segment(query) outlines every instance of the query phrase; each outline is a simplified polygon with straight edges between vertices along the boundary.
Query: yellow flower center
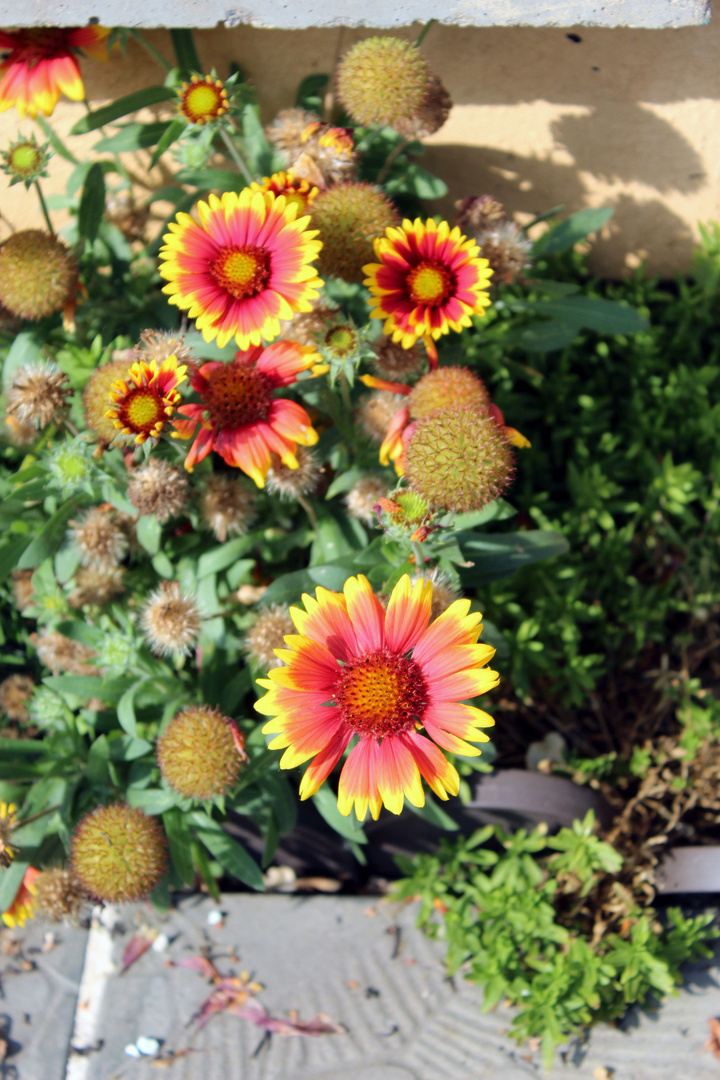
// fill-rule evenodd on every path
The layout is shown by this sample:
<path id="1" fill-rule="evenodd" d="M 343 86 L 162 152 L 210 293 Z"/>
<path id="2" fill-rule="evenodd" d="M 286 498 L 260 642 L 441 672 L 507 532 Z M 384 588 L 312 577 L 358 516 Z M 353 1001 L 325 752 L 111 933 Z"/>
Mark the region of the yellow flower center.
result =
<path id="1" fill-rule="evenodd" d="M 211 78 L 201 80 L 196 77 L 184 90 L 179 107 L 180 112 L 192 123 L 203 125 L 213 119 L 217 118 L 227 111 L 227 95 L 221 85 Z"/>
<path id="2" fill-rule="evenodd" d="M 409 297 L 414 303 L 429 305 L 439 305 L 448 297 L 453 290 L 454 284 L 453 276 L 447 268 L 440 264 L 431 260 L 424 260 L 409 273 L 407 279 L 407 286 Z"/>
<path id="3" fill-rule="evenodd" d="M 160 400 L 152 390 L 146 389 L 141 389 L 131 396 L 125 407 L 125 414 L 129 425 L 139 430 L 153 427 L 159 422 L 164 421 L 165 415 Z"/>
<path id="4" fill-rule="evenodd" d="M 249 299 L 259 294 L 266 286 L 270 277 L 270 254 L 263 248 L 247 245 L 242 247 L 231 247 L 223 248 L 210 266 L 210 271 L 217 284 L 235 299 Z"/>
<path id="5" fill-rule="evenodd" d="M 222 429 L 232 429 L 251 423 L 266 419 L 268 406 L 271 399 L 270 387 L 264 375 L 253 367 L 236 361 L 217 370 L 208 376 L 208 384 L 203 393 L 208 419 L 211 424 Z"/>
<path id="6" fill-rule="evenodd" d="M 426 686 L 421 670 L 413 660 L 381 648 L 350 662 L 341 670 L 336 683 L 334 696 L 345 721 L 357 734 L 381 736 L 412 730 L 422 715 L 426 702 Z"/>

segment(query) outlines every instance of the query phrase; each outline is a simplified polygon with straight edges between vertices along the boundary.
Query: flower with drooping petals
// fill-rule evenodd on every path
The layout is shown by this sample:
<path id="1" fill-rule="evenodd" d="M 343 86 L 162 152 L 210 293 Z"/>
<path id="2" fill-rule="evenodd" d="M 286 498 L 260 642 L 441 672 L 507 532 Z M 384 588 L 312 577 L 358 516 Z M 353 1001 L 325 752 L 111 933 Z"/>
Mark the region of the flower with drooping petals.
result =
<path id="1" fill-rule="evenodd" d="M 313 265 L 321 246 L 314 231 L 308 231 L 308 216 L 297 217 L 297 203 L 288 203 L 286 196 L 245 188 L 240 194 L 228 192 L 197 203 L 198 222 L 183 212 L 170 224 L 161 253 L 160 274 L 169 282 L 163 289 L 173 304 L 188 312 L 207 342 L 216 338 L 221 349 L 234 337 L 241 350 L 261 344 L 261 336 L 270 341 L 280 335 L 280 320 L 290 320 L 297 311 L 308 311 L 322 284 Z"/>
<path id="2" fill-rule="evenodd" d="M 307 179 L 297 176 L 291 171 L 281 171 L 263 179 L 262 184 L 254 182 L 250 185 L 251 190 L 261 192 L 270 191 L 277 196 L 284 195 L 288 205 L 295 203 L 298 208 L 298 214 L 306 212 L 312 204 L 319 193 L 319 188 L 311 184 Z"/>
<path id="3" fill-rule="evenodd" d="M 149 438 L 158 436 L 181 398 L 176 388 L 186 379 L 187 366 L 178 366 L 177 358 L 172 354 L 159 365 L 155 360 L 137 362 L 132 364 L 125 377 L 112 384 L 109 397 L 111 407 L 105 414 L 124 435 L 134 435 L 135 443 L 142 444 Z"/>
<path id="4" fill-rule="evenodd" d="M 343 767 L 339 782 L 338 809 L 347 816 L 354 805 L 360 820 L 369 808 L 376 819 L 383 804 L 394 813 L 401 812 L 406 797 L 414 806 L 424 805 L 422 777 L 442 800 L 459 792 L 459 775 L 440 749 L 469 756 L 481 753 L 472 743 L 489 739 L 480 729 L 495 723 L 489 715 L 462 702 L 496 686 L 499 675 L 486 667 L 495 649 L 477 642 L 482 628 L 479 614 L 469 612 L 470 600 L 458 600 L 430 625 L 432 582 L 420 581 L 413 587 L 407 574 L 396 584 L 385 611 L 363 575 L 349 578 L 341 595 L 318 587 L 315 598 L 303 595 L 304 609 L 290 609 L 298 634 L 286 636 L 287 649 L 276 651 L 284 665 L 257 682 L 269 691 L 254 707 L 271 718 L 262 730 L 275 736 L 269 747 L 285 750 L 279 766 L 290 769 L 314 757 L 301 782 L 300 798 L 308 798 L 319 789 L 352 741 L 357 739 Z"/>
<path id="5" fill-rule="evenodd" d="M 387 227 L 384 237 L 375 240 L 374 245 L 377 262 L 362 267 L 367 276 L 364 281 L 371 291 L 376 305 L 370 317 L 385 319 L 384 332 L 408 349 L 420 338 L 437 339 L 451 330 L 458 331 L 471 324 L 471 315 L 481 315 L 490 302 L 486 289 L 492 273 L 486 260 L 479 258 L 479 248 L 473 240 L 467 240 L 457 227 L 452 229 L 446 221 L 437 226 L 432 219 L 410 221 L 406 219 L 399 228 Z"/>
<path id="6" fill-rule="evenodd" d="M 85 92 L 77 61 L 74 53 L 79 50 L 102 59 L 107 59 L 107 38 L 111 30 L 95 25 L 80 28 L 26 28 L 14 31 L 0 30 L 0 50 L 9 50 L 0 64 L 0 113 L 14 106 L 20 115 L 35 117 L 40 110 L 47 116 L 51 114 L 62 94 L 74 101 L 83 101 Z"/>
<path id="7" fill-rule="evenodd" d="M 193 75 L 189 83 L 183 83 L 179 89 L 180 100 L 178 106 L 178 110 L 190 123 L 202 126 L 218 118 L 228 111 L 228 96 L 222 81 L 211 76 L 201 77 L 197 75 Z"/>
<path id="8" fill-rule="evenodd" d="M 258 346 L 237 354 L 231 363 L 214 362 L 205 363 L 191 379 L 192 388 L 202 397 L 202 403 L 185 405 L 178 410 L 186 419 L 173 421 L 180 438 L 191 438 L 198 424 L 202 425 L 185 460 L 185 468 L 190 471 L 214 449 L 229 465 L 239 468 L 254 480 L 258 487 L 263 487 L 274 451 L 284 464 L 292 468 L 299 467 L 295 452 L 297 445 L 312 446 L 319 439 L 304 408 L 294 401 L 273 397 L 274 389 L 294 383 L 298 374 L 316 364 L 320 358 L 312 348 L 281 340 L 265 348 Z"/>
<path id="9" fill-rule="evenodd" d="M 22 927 L 30 919 L 34 917 L 36 905 L 36 880 L 41 872 L 30 865 L 25 872 L 23 880 L 13 901 L 7 909 L 2 914 L 2 920 L 8 928 Z"/>

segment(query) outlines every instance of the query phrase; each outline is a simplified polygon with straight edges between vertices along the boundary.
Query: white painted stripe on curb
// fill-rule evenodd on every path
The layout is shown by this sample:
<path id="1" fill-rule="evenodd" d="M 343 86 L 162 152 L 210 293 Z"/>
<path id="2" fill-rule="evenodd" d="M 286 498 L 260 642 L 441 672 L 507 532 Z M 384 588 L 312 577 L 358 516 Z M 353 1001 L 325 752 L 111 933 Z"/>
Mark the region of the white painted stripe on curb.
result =
<path id="1" fill-rule="evenodd" d="M 94 913 L 88 940 L 75 1015 L 71 1047 L 76 1047 L 80 1050 L 94 1045 L 97 1039 L 96 1029 L 102 1006 L 106 984 L 116 968 L 112 960 L 112 934 Z M 90 1064 L 89 1055 L 75 1052 L 71 1048 L 66 1071 L 66 1080 L 86 1080 Z"/>

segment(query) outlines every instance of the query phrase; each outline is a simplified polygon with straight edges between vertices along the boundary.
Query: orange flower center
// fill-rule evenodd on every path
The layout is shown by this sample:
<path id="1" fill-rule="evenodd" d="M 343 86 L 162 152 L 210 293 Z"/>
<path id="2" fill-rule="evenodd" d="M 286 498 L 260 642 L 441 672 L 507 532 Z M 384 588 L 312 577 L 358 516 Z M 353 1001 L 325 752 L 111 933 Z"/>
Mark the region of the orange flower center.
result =
<path id="1" fill-rule="evenodd" d="M 137 433 L 151 433 L 159 423 L 161 427 L 166 418 L 162 400 L 157 393 L 147 387 L 132 391 L 120 408 L 120 417 L 123 421 L 125 426 L 130 428 Z"/>
<path id="2" fill-rule="evenodd" d="M 214 426 L 229 429 L 266 419 L 271 396 L 271 389 L 265 376 L 254 368 L 236 361 L 213 373 L 208 379 L 208 385 L 203 395 L 209 421 Z"/>
<path id="3" fill-rule="evenodd" d="M 384 648 L 367 654 L 348 663 L 342 670 L 337 679 L 334 696 L 345 721 L 358 734 L 380 737 L 413 729 L 417 719 L 421 717 L 427 700 L 426 685 L 420 668 L 414 661 Z"/>
<path id="4" fill-rule="evenodd" d="M 222 87 L 217 85 L 215 81 L 211 79 L 195 81 L 189 84 L 183 94 L 179 108 L 185 117 L 192 123 L 203 124 L 220 116 L 227 111 L 227 96 Z"/>
<path id="5" fill-rule="evenodd" d="M 439 305 L 451 295 L 455 287 L 454 275 L 443 265 L 433 260 L 423 260 L 407 276 L 407 290 L 410 298 L 414 303 L 435 306 Z"/>
<path id="6" fill-rule="evenodd" d="M 240 247 L 227 247 L 222 249 L 211 265 L 210 271 L 217 284 L 235 299 L 250 299 L 264 290 L 270 278 L 270 254 L 263 248 L 247 245 Z"/>

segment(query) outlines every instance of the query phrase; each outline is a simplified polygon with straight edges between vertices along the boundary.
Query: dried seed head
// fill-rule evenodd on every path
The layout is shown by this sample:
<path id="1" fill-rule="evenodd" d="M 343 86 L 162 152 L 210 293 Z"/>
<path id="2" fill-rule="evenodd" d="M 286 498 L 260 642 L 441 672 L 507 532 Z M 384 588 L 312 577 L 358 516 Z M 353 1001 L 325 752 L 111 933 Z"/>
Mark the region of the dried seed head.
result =
<path id="1" fill-rule="evenodd" d="M 383 335 L 379 340 L 373 343 L 373 350 L 376 356 L 372 362 L 375 369 L 381 376 L 391 381 L 401 382 L 418 372 L 423 363 L 423 357 L 417 344 L 407 349 L 393 342 L 391 337 Z"/>
<path id="2" fill-rule="evenodd" d="M 273 455 L 273 463 L 266 476 L 266 488 L 272 494 L 277 494 L 283 499 L 294 499 L 315 492 L 321 479 L 323 468 L 313 450 L 298 445 L 295 454 L 298 464 L 298 469 L 292 469 L 281 461 L 277 455 Z"/>
<path id="3" fill-rule="evenodd" d="M 35 426 L 31 424 L 21 422 L 15 417 L 6 412 L 4 419 L 5 438 L 16 447 L 21 448 L 32 445 L 38 439 L 38 432 Z"/>
<path id="4" fill-rule="evenodd" d="M 337 276 L 348 282 L 361 282 L 364 276 L 363 266 L 375 260 L 373 241 L 384 234 L 386 228 L 399 222 L 399 215 L 389 199 L 378 189 L 367 183 L 358 182 L 338 185 L 319 194 L 311 209 L 311 225 L 318 230 L 323 245 L 318 260 L 318 272 L 322 275 Z"/>
<path id="5" fill-rule="evenodd" d="M 317 347 L 318 339 L 326 330 L 328 321 L 337 315 L 338 308 L 317 305 L 311 312 L 296 314 L 290 322 L 283 327 L 280 336 L 280 340 L 294 341 L 307 346 Z"/>
<path id="6" fill-rule="evenodd" d="M 27 364 L 19 368 L 14 377 L 8 395 L 7 414 L 23 424 L 40 429 L 61 418 L 66 408 L 66 400 L 72 392 L 66 376 L 54 363 L 44 360 Z"/>
<path id="7" fill-rule="evenodd" d="M 345 501 L 348 511 L 351 516 L 369 524 L 377 524 L 377 518 L 374 507 L 378 504 L 378 499 L 387 494 L 388 487 L 386 481 L 379 477 L 373 476 L 360 478 L 345 496 Z"/>
<path id="8" fill-rule="evenodd" d="M 4 679 L 0 684 L 0 711 L 11 720 L 21 723 L 25 723 L 29 720 L 28 703 L 34 692 L 35 685 L 31 677 L 25 674 L 14 674 Z"/>
<path id="9" fill-rule="evenodd" d="M 151 594 L 142 611 L 141 624 L 145 638 L 152 652 L 160 656 L 182 656 L 190 654 L 198 639 L 202 620 L 194 597 L 181 592 L 180 585 L 176 582 L 163 581 L 157 589 Z"/>
<path id="10" fill-rule="evenodd" d="M 0 248 L 0 302 L 13 314 L 25 319 L 38 320 L 61 310 L 73 302 L 78 284 L 76 263 L 65 244 L 51 234 L 38 230 L 24 230 L 13 234 Z"/>
<path id="11" fill-rule="evenodd" d="M 509 283 L 522 277 L 523 272 L 533 264 L 530 255 L 533 245 L 520 228 L 513 223 L 505 221 L 493 228 L 478 233 L 475 238 L 480 248 L 480 255 L 487 260 L 494 274 L 493 283 L 502 280 Z"/>
<path id="12" fill-rule="evenodd" d="M 104 607 L 116 596 L 124 591 L 123 576 L 124 572 L 121 567 L 101 568 L 86 567 L 78 569 L 75 575 L 75 586 L 68 596 L 68 601 L 71 607 L 78 609 L 88 606 L 93 607 Z"/>
<path id="13" fill-rule="evenodd" d="M 246 636 L 245 645 L 246 650 L 256 665 L 263 668 L 272 668 L 281 666 L 282 662 L 275 654 L 275 649 L 286 648 L 284 638 L 288 635 L 297 633 L 286 605 L 273 605 L 260 612 L 255 623 Z"/>
<path id="14" fill-rule="evenodd" d="M 433 586 L 431 612 L 431 622 L 445 611 L 459 598 L 460 594 L 446 575 L 436 568 L 423 574 L 416 572 L 410 575 L 413 583 L 419 580 L 430 581 Z"/>
<path id="15" fill-rule="evenodd" d="M 420 139 L 425 138 L 433 134 L 441 128 L 447 120 L 453 104 L 451 96 L 439 78 L 434 73 L 429 72 L 423 100 L 416 114 L 411 117 L 401 117 L 395 121 L 394 127 L 403 137 L 411 139 Z"/>
<path id="16" fill-rule="evenodd" d="M 416 383 L 407 399 L 412 420 L 420 420 L 441 409 L 456 405 L 473 405 L 486 410 L 491 403 L 491 398 L 482 380 L 467 368 L 455 367 L 443 367 L 427 373 Z"/>
<path id="17" fill-rule="evenodd" d="M 503 205 L 492 196 L 486 195 L 471 197 L 459 201 L 455 204 L 458 211 L 455 223 L 466 236 L 473 237 L 486 230 L 494 228 L 505 221 L 505 211 Z"/>
<path id="18" fill-rule="evenodd" d="M 93 432 L 101 446 L 109 446 L 115 438 L 120 443 L 132 441 L 130 437 L 124 435 L 115 427 L 114 422 L 105 416 L 110 406 L 110 389 L 113 384 L 125 376 L 132 360 L 116 359 L 97 368 L 91 375 L 83 391 L 83 400 L 86 426 Z"/>
<path id="19" fill-rule="evenodd" d="M 428 68 L 421 54 L 413 44 L 396 37 L 371 37 L 355 44 L 343 57 L 338 68 L 337 83 L 338 97 L 354 120 L 364 126 L 395 126 L 398 121 L 416 116 L 422 107 L 428 84 Z"/>
<path id="20" fill-rule="evenodd" d="M 361 398 L 357 411 L 357 420 L 362 429 L 373 442 L 380 443 L 384 440 L 389 423 L 395 414 L 408 400 L 402 395 L 397 395 L 381 389 Z"/>
<path id="21" fill-rule="evenodd" d="M 128 499 L 141 515 L 154 515 L 161 524 L 179 514 L 187 503 L 189 491 L 187 477 L 181 470 L 161 459 L 152 457 L 132 475 L 127 488 Z"/>
<path id="22" fill-rule="evenodd" d="M 33 644 L 42 663 L 50 669 L 55 676 L 63 672 L 79 675 L 99 675 L 99 670 L 88 662 L 96 656 L 95 650 L 56 631 L 44 629 L 39 633 L 32 633 L 29 640 Z"/>
<path id="23" fill-rule="evenodd" d="M 218 710 L 199 706 L 190 706 L 177 713 L 158 740 L 157 759 L 164 780 L 180 795 L 194 799 L 208 799 L 225 794 L 235 787 L 245 755 L 242 737 L 235 724 Z"/>
<path id="24" fill-rule="evenodd" d="M 122 803 L 116 803 L 92 811 L 81 820 L 72 837 L 71 870 L 86 892 L 100 900 L 112 903 L 138 900 L 147 896 L 158 884 L 167 866 L 167 844 L 164 832 L 158 820 L 148 816 L 141 810 Z"/>
<path id="25" fill-rule="evenodd" d="M 70 869 L 58 867 L 42 871 L 35 882 L 37 907 L 40 913 L 53 921 L 77 924 L 88 906 L 88 895 Z"/>
<path id="26" fill-rule="evenodd" d="M 513 476 L 513 452 L 504 431 L 491 415 L 473 405 L 457 405 L 432 413 L 419 422 L 406 447 L 406 478 L 410 486 L 425 498 L 432 507 L 455 512 L 464 512 L 480 509 L 503 493 Z"/>
<path id="27" fill-rule="evenodd" d="M 266 129 L 267 137 L 280 154 L 286 166 L 292 164 L 305 148 L 302 137 L 309 125 L 316 123 L 321 119 L 316 114 L 299 108 L 288 108 L 280 111 L 273 122 Z"/>
<path id="28" fill-rule="evenodd" d="M 33 603 L 33 587 L 32 582 L 33 570 L 15 570 L 11 576 L 11 581 L 13 593 L 16 605 L 19 611 L 22 612 Z"/>
<path id="29" fill-rule="evenodd" d="M 302 134 L 302 151 L 291 167 L 293 173 L 306 179 L 322 190 L 329 185 L 346 183 L 354 179 L 357 172 L 357 154 L 355 150 L 353 134 L 351 129 L 335 127 L 327 123 L 317 121 L 308 125 Z"/>
<path id="30" fill-rule="evenodd" d="M 160 331 L 151 329 L 147 329 L 141 333 L 139 343 L 133 351 L 135 359 L 147 362 L 155 360 L 159 366 L 173 354 L 176 358 L 179 365 L 193 365 L 196 360 L 193 350 L 184 344 L 184 337 L 182 333 Z M 127 364 L 125 370 L 131 366 Z"/>
<path id="31" fill-rule="evenodd" d="M 222 544 L 229 536 L 245 534 L 256 518 L 255 495 L 235 476 L 227 474 L 213 474 L 209 478 L 200 502 L 201 515 L 206 525 Z"/>
<path id="32" fill-rule="evenodd" d="M 75 545 L 79 548 L 83 566 L 99 569 L 111 569 L 119 564 L 128 552 L 129 545 L 127 531 L 120 523 L 116 511 L 111 507 L 100 506 L 92 508 L 84 513 L 77 521 L 73 521 L 68 534 Z"/>

